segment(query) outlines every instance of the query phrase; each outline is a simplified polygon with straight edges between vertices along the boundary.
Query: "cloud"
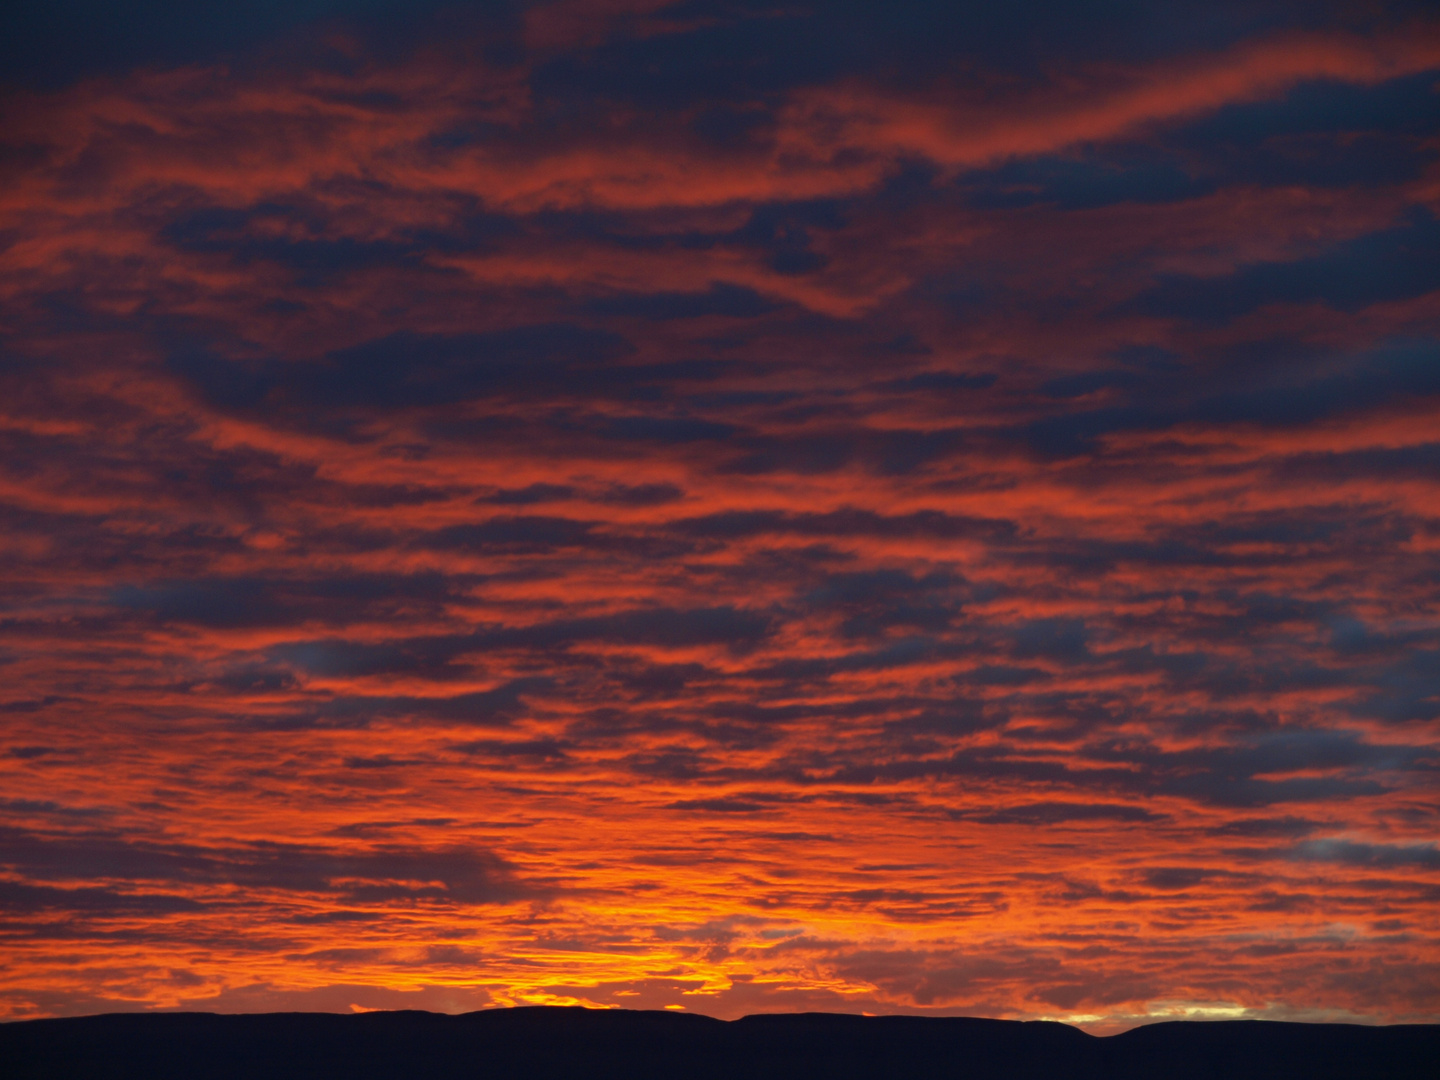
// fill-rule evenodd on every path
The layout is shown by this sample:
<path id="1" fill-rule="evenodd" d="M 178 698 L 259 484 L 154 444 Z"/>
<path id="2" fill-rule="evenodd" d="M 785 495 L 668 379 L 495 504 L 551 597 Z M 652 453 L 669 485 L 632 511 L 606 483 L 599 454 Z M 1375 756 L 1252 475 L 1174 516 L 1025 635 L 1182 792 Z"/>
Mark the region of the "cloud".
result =
<path id="1" fill-rule="evenodd" d="M 609 297 L 592 301 L 590 309 L 599 315 L 616 315 L 655 321 L 703 318 L 709 316 L 737 318 L 752 318 L 776 310 L 777 306 L 750 289 L 724 283 L 714 283 L 705 293 L 688 293 L 668 292 L 641 295 Z"/>
<path id="2" fill-rule="evenodd" d="M 1143 808 L 1127 804 L 1096 804 L 1049 802 L 1014 806 L 975 815 L 973 819 L 985 824 L 1039 826 L 1081 821 L 1154 821 L 1162 816 Z"/>
<path id="3" fill-rule="evenodd" d="M 1135 300 L 1137 308 L 1149 315 L 1225 321 L 1269 303 L 1323 303 L 1342 311 L 1354 311 L 1374 303 L 1399 300 L 1431 292 L 1440 286 L 1440 261 L 1433 255 L 1440 229 L 1427 213 L 1417 211 L 1410 222 L 1351 240 L 1330 251 L 1294 261 L 1257 263 L 1220 279 L 1171 279 Z"/>
<path id="4" fill-rule="evenodd" d="M 1318 838 L 1299 842 L 1290 849 L 1287 856 L 1298 861 L 1311 862 L 1330 862 L 1353 866 L 1434 868 L 1440 865 L 1440 850 L 1432 844 L 1399 845 L 1369 843 L 1338 838 Z"/>
<path id="5" fill-rule="evenodd" d="M 558 380 L 576 379 L 602 385 L 609 379 L 626 380 L 625 370 L 597 371 L 598 366 L 628 351 L 624 340 L 615 335 L 566 324 L 549 324 L 468 335 L 421 335 L 402 330 L 377 340 L 335 351 L 319 362 L 267 363 L 252 371 L 235 362 L 201 354 L 180 354 L 170 360 L 172 369 L 196 385 L 212 404 L 233 407 L 268 407 L 295 410 L 428 406 L 508 393 L 532 394 L 558 388 Z"/>
<path id="6" fill-rule="evenodd" d="M 454 581 L 434 573 L 415 575 L 361 575 L 291 580 L 248 578 L 215 579 L 122 586 L 111 592 L 110 601 L 120 608 L 147 613 L 161 621 L 190 623 L 221 628 L 287 625 L 313 619 L 347 622 L 367 611 L 378 613 L 409 607 L 433 608 L 453 598 Z"/>
<path id="7" fill-rule="evenodd" d="M 1423 1022 L 1440 1015 L 1422 929 L 1435 908 L 1436 500 L 1436 31 L 1431 12 L 1401 3 L 1341 12 L 1285 5 L 834 5 L 798 8 L 565 0 L 454 13 L 335 3 L 217 18 L 152 4 L 126 25 L 29 8 L 11 27 L 0 205 L 0 667 L 4 667 L 0 920 L 13 970 L 0 1007 L 17 1016 L 116 1008 L 464 1008 L 532 1003 L 670 1007 L 724 1016 L 788 1008 L 1060 1018 L 1119 1027 L 1188 1009 Z"/>
<path id="8" fill-rule="evenodd" d="M 98 877 L 130 882 L 161 882 L 178 889 L 201 885 L 320 894 L 351 903 L 380 903 L 396 900 L 466 904 L 509 903 L 545 891 L 517 879 L 510 864 L 485 851 L 460 847 L 423 850 L 387 845 L 342 852 L 273 841 L 219 848 L 129 839 L 101 832 L 52 836 L 7 829 L 0 838 L 0 860 L 13 872 L 23 873 L 39 881 L 75 882 Z M 15 886 L 11 903 L 122 912 L 130 908 L 161 906 L 170 911 L 198 910 L 199 905 L 187 897 L 139 893 L 111 893 L 102 889 Z"/>
<path id="9" fill-rule="evenodd" d="M 158 893 L 119 892 L 100 888 L 59 888 L 5 882 L 0 884 L 0 909 L 12 914 L 24 912 L 55 911 L 82 913 L 101 918 L 122 916 L 128 914 L 159 916 L 204 910 L 205 905 L 187 897 Z"/>
<path id="10" fill-rule="evenodd" d="M 530 515 L 522 516 L 495 517 L 483 523 L 448 526 L 428 536 L 421 542 L 424 547 L 441 550 L 455 550 L 497 548 L 527 551 L 544 551 L 585 542 L 590 539 L 592 523 L 565 518 Z"/>

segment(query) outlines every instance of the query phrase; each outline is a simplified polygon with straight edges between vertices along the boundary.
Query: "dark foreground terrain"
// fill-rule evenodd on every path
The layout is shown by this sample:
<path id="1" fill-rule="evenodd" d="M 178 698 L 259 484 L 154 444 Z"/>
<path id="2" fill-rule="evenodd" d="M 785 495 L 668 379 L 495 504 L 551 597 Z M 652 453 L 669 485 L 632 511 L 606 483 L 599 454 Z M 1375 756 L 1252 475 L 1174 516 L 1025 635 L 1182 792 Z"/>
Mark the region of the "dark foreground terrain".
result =
<path id="1" fill-rule="evenodd" d="M 816 1078 L 1074 1078 L 1158 1080 L 1279 1078 L 1379 1080 L 1440 1077 L 1440 1025 L 1377 1027 L 1252 1022 L 1164 1022 L 1101 1039 L 1059 1023 L 966 1019 L 797 1014 L 761 1015 L 728 1022 L 687 1014 L 522 1007 L 451 1016 L 421 1012 L 353 1014 L 121 1014 L 0 1024 L 0 1077 L 176 1080 L 318 1078 L 583 1078 L 599 1077 L 752 1080 Z"/>

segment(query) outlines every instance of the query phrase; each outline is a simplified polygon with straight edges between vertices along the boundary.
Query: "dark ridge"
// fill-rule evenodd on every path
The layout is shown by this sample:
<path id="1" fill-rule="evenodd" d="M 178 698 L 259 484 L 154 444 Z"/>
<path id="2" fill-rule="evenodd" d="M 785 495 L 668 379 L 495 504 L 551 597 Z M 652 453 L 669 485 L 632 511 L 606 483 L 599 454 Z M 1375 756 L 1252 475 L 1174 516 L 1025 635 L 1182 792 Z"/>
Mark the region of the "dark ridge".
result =
<path id="1" fill-rule="evenodd" d="M 732 1023 L 683 1013 L 537 1007 L 489 1010 L 457 1016 L 411 1011 L 343 1015 L 304 1013 L 221 1015 L 201 1013 L 120 1014 L 0 1023 L 0 1072 L 11 1080 L 84 1078 L 88 1080 L 320 1080 L 539 1078 L 694 1078 L 698 1080 L 841 1080 L 854 1077 L 1044 1080 L 1262 1080 L 1428 1080 L 1440 1074 L 1440 1025 L 1370 1026 L 1249 1021 L 1159 1023 L 1101 1039 L 1060 1023 L 900 1016 L 866 1017 L 820 1013 L 756 1015 Z"/>

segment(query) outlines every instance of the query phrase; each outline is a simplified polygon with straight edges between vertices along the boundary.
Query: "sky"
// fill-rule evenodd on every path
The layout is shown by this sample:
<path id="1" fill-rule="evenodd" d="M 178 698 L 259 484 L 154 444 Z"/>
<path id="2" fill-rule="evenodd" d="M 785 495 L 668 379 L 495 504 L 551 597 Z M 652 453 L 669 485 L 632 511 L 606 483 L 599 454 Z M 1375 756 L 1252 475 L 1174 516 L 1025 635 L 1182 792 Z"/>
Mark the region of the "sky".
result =
<path id="1" fill-rule="evenodd" d="M 796 1010 L 1062 1019 L 1099 1033 L 1176 1016 L 1440 1022 L 1440 19 L 1424 3 L 963 3 L 596 0 L 458 5 L 384 1 L 23 3 L 0 57 L 0 1017 L 148 1010 L 466 1010 L 523 1003 L 687 1010 L 719 1017 Z"/>

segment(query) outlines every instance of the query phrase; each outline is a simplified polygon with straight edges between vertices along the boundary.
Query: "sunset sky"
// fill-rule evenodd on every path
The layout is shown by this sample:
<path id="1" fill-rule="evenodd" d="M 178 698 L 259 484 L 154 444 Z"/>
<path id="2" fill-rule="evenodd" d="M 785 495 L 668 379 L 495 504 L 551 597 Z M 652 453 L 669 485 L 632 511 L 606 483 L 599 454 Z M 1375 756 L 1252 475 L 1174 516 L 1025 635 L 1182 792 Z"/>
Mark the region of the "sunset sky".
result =
<path id="1" fill-rule="evenodd" d="M 1423 2 L 988 3 L 569 0 L 458 5 L 392 0 L 24 3 L 0 50 L 0 1018 L 176 1007 L 227 1012 L 558 1004 L 681 1009 L 721 1017 L 789 1010 L 1054 1018 L 1103 1032 L 1174 1016 L 1440 1022 L 1440 18 Z"/>

